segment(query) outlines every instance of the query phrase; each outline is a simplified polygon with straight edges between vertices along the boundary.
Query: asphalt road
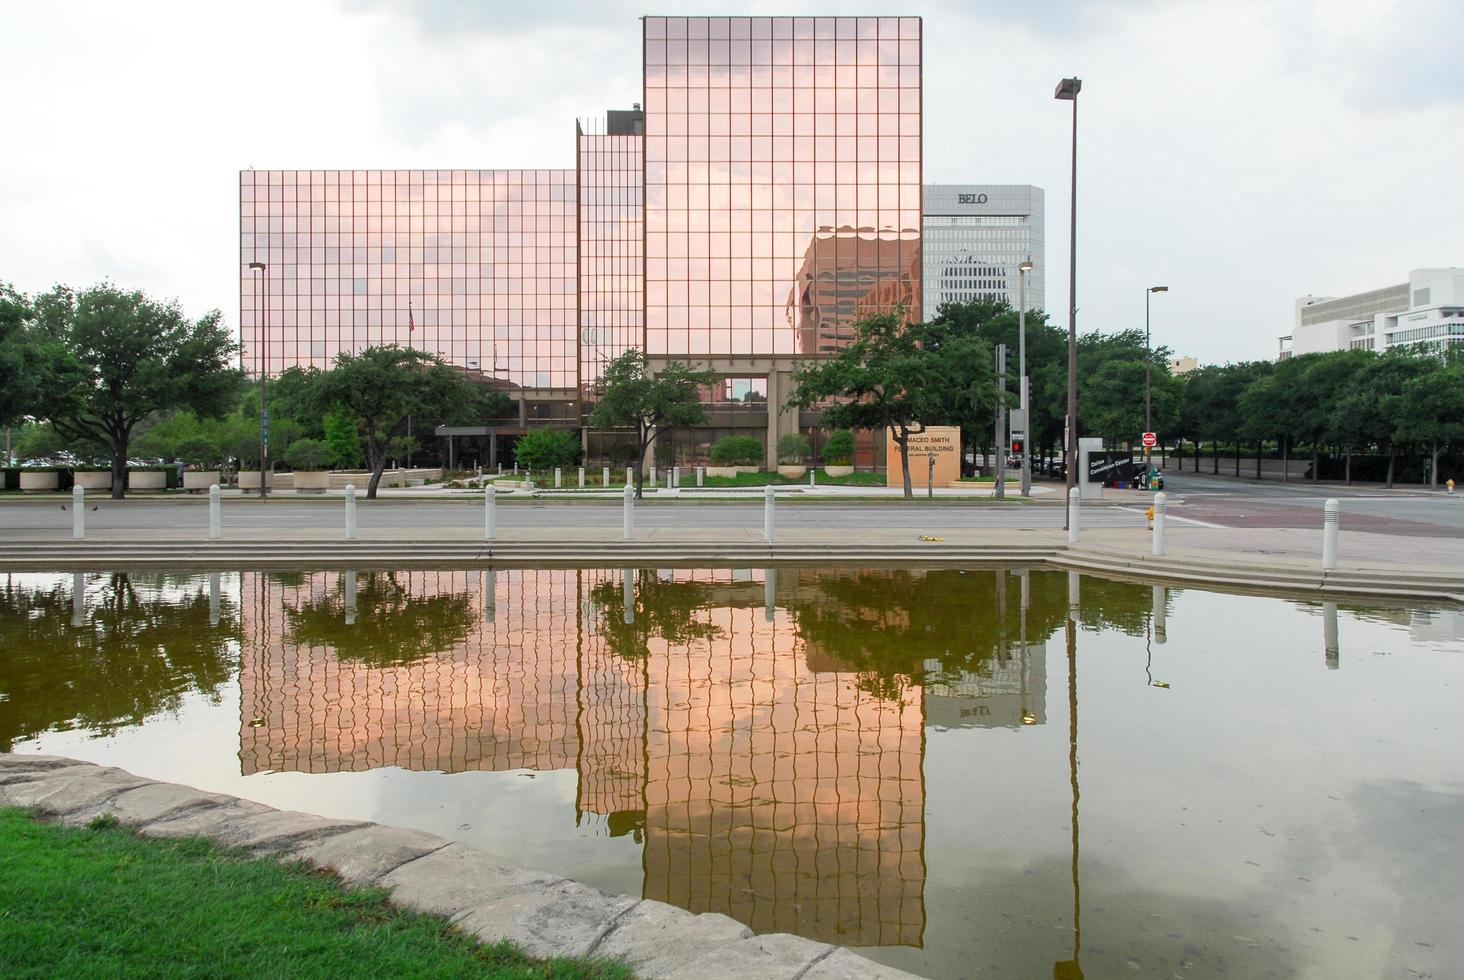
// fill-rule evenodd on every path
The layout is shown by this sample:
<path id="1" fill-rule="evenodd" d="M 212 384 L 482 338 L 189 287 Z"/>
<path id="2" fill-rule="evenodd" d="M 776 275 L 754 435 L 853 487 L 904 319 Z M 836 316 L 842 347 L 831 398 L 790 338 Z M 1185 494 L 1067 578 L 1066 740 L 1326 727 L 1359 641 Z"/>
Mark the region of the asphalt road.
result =
<path id="1" fill-rule="evenodd" d="M 1063 510 L 1051 506 L 933 503 L 892 501 L 886 504 L 823 502 L 806 505 L 783 505 L 776 510 L 779 528 L 914 528 L 1062 528 Z M 638 529 L 677 529 L 762 528 L 763 509 L 760 503 L 646 501 L 636 504 L 635 521 Z M 172 500 L 168 501 L 101 501 L 88 506 L 87 529 L 144 531 L 208 525 L 205 501 Z M 397 499 L 358 502 L 357 521 L 360 530 L 421 527 L 480 527 L 483 520 L 481 502 L 408 502 Z M 224 528 L 335 528 L 343 522 L 343 502 L 336 500 L 302 504 L 279 499 L 266 503 L 230 499 L 222 505 Z M 617 501 L 503 502 L 496 510 L 500 528 L 567 527 L 621 527 L 622 505 Z M 0 502 L 0 537 L 7 532 L 71 529 L 69 503 Z M 1084 513 L 1085 527 L 1143 527 L 1146 522 L 1141 509 L 1125 507 L 1099 507 Z"/>
<path id="2" fill-rule="evenodd" d="M 1173 524 L 1235 528 L 1320 528 L 1323 503 L 1331 496 L 1342 502 L 1342 528 L 1416 537 L 1464 538 L 1464 491 L 1454 496 L 1413 488 L 1351 487 L 1243 480 L 1170 470 L 1166 472 Z M 777 518 L 779 527 L 809 529 L 860 529 L 1059 528 L 1064 520 L 1059 505 L 904 501 L 893 498 L 882 502 L 823 500 L 780 503 Z M 206 501 L 201 498 L 137 499 L 121 502 L 93 498 L 87 513 L 87 529 L 129 531 L 207 527 Z M 636 525 L 645 529 L 761 528 L 761 501 L 647 500 L 636 504 Z M 479 501 L 415 501 L 395 497 L 358 503 L 359 528 L 481 527 L 482 511 Z M 253 499 L 225 498 L 224 527 L 301 529 L 338 527 L 343 521 L 340 499 L 300 501 L 281 496 L 263 504 Z M 617 500 L 507 500 L 498 506 L 498 524 L 504 528 L 620 527 L 621 505 Z M 70 532 L 69 502 L 58 499 L 0 501 L 0 537 L 27 538 L 40 531 Z M 1131 505 L 1085 508 L 1084 527 L 1143 527 L 1142 501 Z"/>
<path id="3" fill-rule="evenodd" d="M 1168 470 L 1165 474 L 1167 489 L 1178 499 L 1170 514 L 1225 527 L 1267 528 L 1320 527 L 1322 508 L 1329 497 L 1340 501 L 1342 529 L 1370 531 L 1415 536 L 1464 537 L 1464 492 L 1450 495 L 1417 487 L 1402 487 L 1389 490 L 1376 486 L 1312 485 L 1304 482 L 1256 481 Z"/>

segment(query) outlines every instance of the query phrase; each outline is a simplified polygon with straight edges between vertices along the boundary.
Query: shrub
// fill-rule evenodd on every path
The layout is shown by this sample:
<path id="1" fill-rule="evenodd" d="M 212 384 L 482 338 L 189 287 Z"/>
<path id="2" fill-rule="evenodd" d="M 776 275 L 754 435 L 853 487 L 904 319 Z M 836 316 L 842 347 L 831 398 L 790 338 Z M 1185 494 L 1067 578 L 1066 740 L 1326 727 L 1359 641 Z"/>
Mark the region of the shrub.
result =
<path id="1" fill-rule="evenodd" d="M 747 465 L 756 465 L 762 461 L 764 451 L 762 441 L 754 436 L 729 436 L 718 440 L 711 449 L 710 460 L 712 464 L 720 466 Z"/>
<path id="2" fill-rule="evenodd" d="M 572 432 L 558 429 L 534 428 L 518 439 L 515 449 L 515 457 L 518 465 L 532 471 L 545 471 L 574 464 L 578 457 L 580 449 L 579 441 Z"/>
<path id="3" fill-rule="evenodd" d="M 294 468 L 300 470 L 319 470 L 325 467 L 332 455 L 330 447 L 321 439 L 296 439 L 289 447 L 285 454 L 285 460 Z"/>
<path id="4" fill-rule="evenodd" d="M 197 435 L 181 439 L 174 444 L 172 456 L 181 461 L 187 466 L 198 469 L 209 469 L 217 467 L 223 454 L 222 449 L 217 441 L 205 435 Z"/>
<path id="5" fill-rule="evenodd" d="M 853 459 L 855 440 L 853 432 L 847 429 L 833 430 L 822 449 L 822 458 L 824 463 L 830 465 L 850 465 Z"/>
<path id="6" fill-rule="evenodd" d="M 791 433 L 780 437 L 777 444 L 777 456 L 779 463 L 787 465 L 794 465 L 802 463 L 811 453 L 809 441 L 804 435 L 797 433 Z"/>

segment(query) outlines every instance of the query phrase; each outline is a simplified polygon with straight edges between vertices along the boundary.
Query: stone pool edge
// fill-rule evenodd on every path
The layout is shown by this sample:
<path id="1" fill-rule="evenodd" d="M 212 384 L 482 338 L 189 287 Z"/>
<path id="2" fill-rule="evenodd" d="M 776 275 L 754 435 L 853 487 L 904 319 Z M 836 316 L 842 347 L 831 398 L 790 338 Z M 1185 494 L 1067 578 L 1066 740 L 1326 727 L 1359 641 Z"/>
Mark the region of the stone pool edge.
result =
<path id="1" fill-rule="evenodd" d="M 761 980 L 896 980 L 915 976 L 869 960 L 845 948 L 782 933 L 761 935 L 720 913 L 692 913 L 658 901 L 608 893 L 566 878 L 507 864 L 486 852 L 420 831 L 278 809 L 237 797 L 149 779 L 119 769 L 58 756 L 0 753 L 0 806 L 25 808 L 39 817 L 78 826 L 108 815 L 145 837 L 201 837 L 281 860 L 302 860 L 336 871 L 349 887 L 387 887 L 395 905 L 443 917 L 483 942 L 510 940 L 534 957 L 572 956 L 618 958 L 629 964 L 641 978 L 675 980 L 757 977 Z"/>

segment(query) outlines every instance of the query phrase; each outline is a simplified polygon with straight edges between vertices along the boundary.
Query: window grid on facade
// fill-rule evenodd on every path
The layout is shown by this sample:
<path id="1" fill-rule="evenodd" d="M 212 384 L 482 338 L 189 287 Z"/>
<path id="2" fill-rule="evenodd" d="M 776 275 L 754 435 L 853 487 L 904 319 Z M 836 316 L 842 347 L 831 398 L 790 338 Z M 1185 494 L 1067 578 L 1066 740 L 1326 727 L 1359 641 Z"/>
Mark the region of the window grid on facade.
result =
<path id="1" fill-rule="evenodd" d="M 594 383 L 604 365 L 629 348 L 644 348 L 643 229 L 643 169 L 641 136 L 595 134 L 578 132 L 579 211 L 579 349 L 581 386 L 586 389 Z"/>
<path id="2" fill-rule="evenodd" d="M 240 273 L 242 365 L 252 374 L 276 372 L 293 365 L 329 366 L 337 354 L 385 343 L 416 347 L 517 386 L 573 388 L 577 378 L 575 175 L 573 170 L 271 170 L 240 172 Z M 254 261 L 266 263 L 268 309 L 264 312 Z"/>
<path id="3" fill-rule="evenodd" d="M 903 307 L 916 317 L 920 313 L 921 117 L 921 23 L 918 17 L 708 18 L 644 18 L 646 141 L 646 337 L 648 353 L 688 356 L 810 354 L 832 350 L 851 336 L 853 319 L 876 310 Z"/>

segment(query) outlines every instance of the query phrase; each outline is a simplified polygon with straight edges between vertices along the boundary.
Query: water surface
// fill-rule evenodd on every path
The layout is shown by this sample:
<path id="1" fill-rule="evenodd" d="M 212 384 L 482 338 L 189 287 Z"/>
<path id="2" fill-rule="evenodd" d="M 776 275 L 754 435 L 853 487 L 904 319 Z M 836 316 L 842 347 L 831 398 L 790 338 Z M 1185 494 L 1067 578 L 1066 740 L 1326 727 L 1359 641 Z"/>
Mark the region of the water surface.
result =
<path id="1" fill-rule="evenodd" d="M 1034 570 L 902 572 L 783 568 L 776 570 L 594 570 L 0 576 L 0 749 L 70 755 L 286 807 L 420 828 L 603 887 L 735 917 L 760 931 L 784 931 L 861 948 L 863 954 L 929 976 L 1451 976 L 1464 948 L 1457 925 L 1464 893 L 1463 614 L 1456 610 L 1362 608 L 1174 590 Z"/>

